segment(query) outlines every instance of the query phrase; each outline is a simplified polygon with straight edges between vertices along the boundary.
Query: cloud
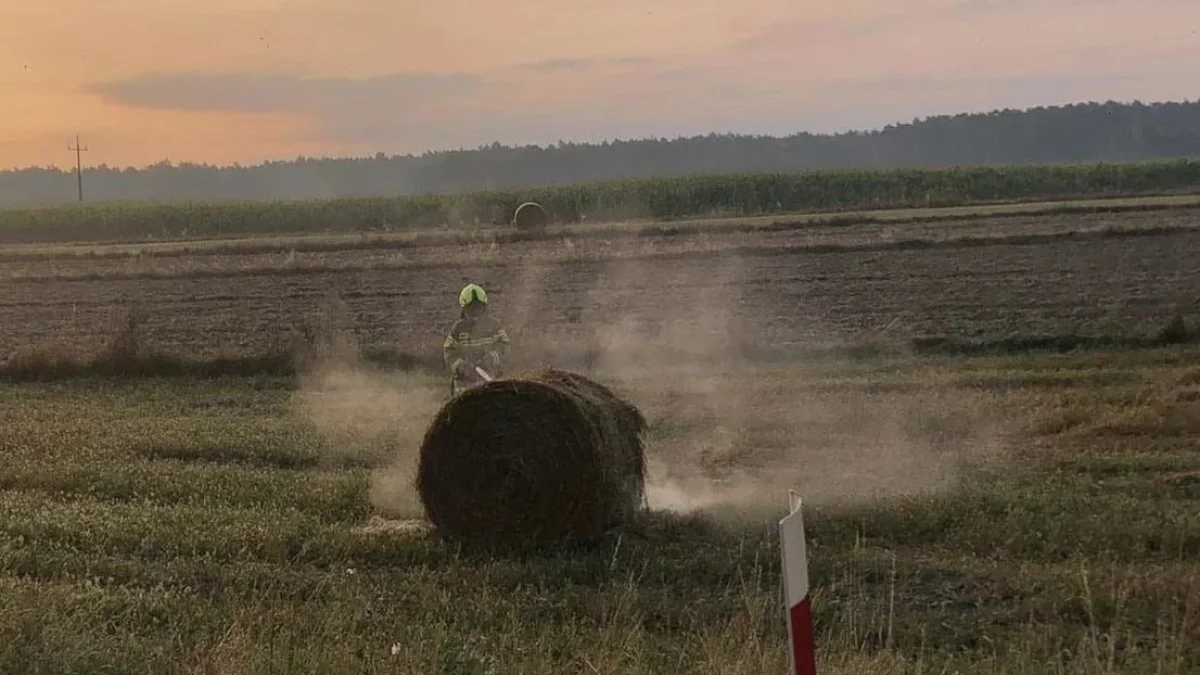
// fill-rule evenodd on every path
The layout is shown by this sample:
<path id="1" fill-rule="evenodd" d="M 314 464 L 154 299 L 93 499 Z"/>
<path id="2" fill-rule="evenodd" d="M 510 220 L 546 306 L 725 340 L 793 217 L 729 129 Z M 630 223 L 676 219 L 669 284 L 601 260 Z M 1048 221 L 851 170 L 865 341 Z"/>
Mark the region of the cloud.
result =
<path id="1" fill-rule="evenodd" d="M 560 58 L 556 59 L 551 59 L 525 65 L 517 66 L 516 69 L 537 72 L 551 72 L 584 70 L 592 66 L 597 62 L 593 59 L 585 58 Z"/>
<path id="2" fill-rule="evenodd" d="M 901 29 L 903 25 L 914 20 L 912 13 L 887 13 L 866 18 L 856 17 L 840 17 L 821 19 L 801 19 L 777 23 L 739 41 L 729 49 L 732 53 L 772 50 L 781 48 L 802 49 L 813 44 L 835 44 L 858 40 L 891 30 Z"/>
<path id="3" fill-rule="evenodd" d="M 91 86 L 90 91 L 111 102 L 127 106 L 162 110 L 217 111 L 252 113 L 291 112 L 316 113 L 346 107 L 368 106 L 393 108 L 415 106 L 428 97 L 455 97 L 477 92 L 483 81 L 479 76 L 466 74 L 421 74 L 401 73 L 369 78 L 305 78 L 296 76 L 248 72 L 223 74 L 209 73 L 181 73 L 149 74 Z"/>
<path id="4" fill-rule="evenodd" d="M 511 94 L 526 89 L 545 87 L 564 89 L 579 75 L 615 74 L 655 66 L 657 60 L 650 58 L 628 57 L 611 59 L 561 58 L 544 60 L 478 73 L 394 73 L 370 77 L 306 77 L 290 74 L 255 72 L 210 73 L 198 72 L 151 73 L 90 85 L 86 90 L 108 102 L 130 107 L 161 110 L 267 113 L 283 112 L 320 114 L 339 109 L 386 109 L 402 115 L 408 109 L 429 107 L 431 103 L 446 102 L 462 105 L 474 103 L 486 106 L 487 97 L 504 90 Z"/>
<path id="5" fill-rule="evenodd" d="M 620 137 L 671 136 L 725 131 L 780 134 L 868 128 L 933 114 L 1066 103 L 1079 100 L 1161 100 L 1192 96 L 1187 84 L 1200 76 L 1200 46 L 1187 36 L 1200 7 L 1166 0 L 1057 0 L 1047 3 L 1012 0 L 968 7 L 960 0 L 916 0 L 903 14 L 875 0 L 861 0 L 839 15 L 829 10 L 804 21 L 784 19 L 731 46 L 687 54 L 635 57 L 561 56 L 476 71 L 391 73 L 365 77 L 319 77 L 260 72 L 223 73 L 171 72 L 116 79 L 89 88 L 108 103 L 148 110 L 293 115 L 312 136 L 349 151 L 419 152 L 492 143 L 552 143 L 558 140 L 598 141 Z M 1142 1 L 1153 1 L 1163 16 L 1129 13 Z M 1120 23 L 1121 31 L 1101 29 Z"/>
<path id="6" fill-rule="evenodd" d="M 287 113 L 316 123 L 315 132 L 336 145 L 401 151 L 465 147 L 513 138 L 550 141 L 587 135 L 588 129 L 616 129 L 603 111 L 598 116 L 592 108 L 610 95 L 610 90 L 633 73 L 657 69 L 654 59 L 619 58 L 615 59 L 555 59 L 502 68 L 482 73 L 399 73 L 363 78 L 313 77 L 267 73 L 161 73 L 141 75 L 91 86 L 88 90 L 107 103 L 142 110 L 227 113 L 258 115 Z M 564 135 L 545 139 L 546 130 L 561 129 Z M 625 84 L 626 91 L 648 92 Z M 637 101 L 618 96 L 621 101 L 633 105 Z M 564 115 L 574 115 L 569 123 L 559 119 Z M 587 118 L 593 127 L 579 123 Z"/>
<path id="7" fill-rule="evenodd" d="M 657 63 L 659 59 L 648 57 L 622 57 L 601 59 L 595 58 L 556 58 L 525 64 L 520 64 L 507 69 L 512 72 L 554 73 L 565 72 L 577 72 L 597 70 L 607 68 L 635 66 L 649 66 Z"/>
<path id="8" fill-rule="evenodd" d="M 664 137 L 721 132 L 788 134 L 800 131 L 826 132 L 878 127 L 898 121 L 935 114 L 1067 103 L 1078 100 L 1139 99 L 1147 101 L 1180 97 L 1179 66 L 1166 64 L 1129 73 L 1062 73 L 974 76 L 953 73 L 877 75 L 821 80 L 803 72 L 767 77 L 738 77 L 738 69 L 719 70 L 673 62 L 616 63 L 598 61 L 531 65 L 472 75 L 396 74 L 363 79 L 313 78 L 248 73 L 228 75 L 183 74 L 143 76 L 98 87 L 108 101 L 151 109 L 248 113 L 290 113 L 311 121 L 312 140 L 323 139 L 350 152 L 408 152 L 478 146 L 497 141 L 509 144 L 553 143 L 559 140 L 591 141 L 650 136 Z"/>

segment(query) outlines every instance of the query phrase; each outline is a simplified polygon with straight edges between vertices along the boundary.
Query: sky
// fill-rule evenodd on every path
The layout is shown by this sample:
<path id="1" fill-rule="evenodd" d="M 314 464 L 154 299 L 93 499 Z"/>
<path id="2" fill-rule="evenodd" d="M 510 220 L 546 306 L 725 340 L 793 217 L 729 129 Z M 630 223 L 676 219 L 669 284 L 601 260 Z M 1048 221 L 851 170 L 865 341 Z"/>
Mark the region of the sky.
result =
<path id="1" fill-rule="evenodd" d="M 493 143 L 516 144 L 675 136 L 720 132 L 783 134 L 871 128 L 931 115 L 1087 101 L 1194 100 L 1200 96 L 1200 0 L 436 0 L 0 0 L 0 168 L 75 164 L 68 147 L 80 133 L 86 165 L 142 166 L 161 161 L 250 164 L 294 157 L 417 153 Z"/>

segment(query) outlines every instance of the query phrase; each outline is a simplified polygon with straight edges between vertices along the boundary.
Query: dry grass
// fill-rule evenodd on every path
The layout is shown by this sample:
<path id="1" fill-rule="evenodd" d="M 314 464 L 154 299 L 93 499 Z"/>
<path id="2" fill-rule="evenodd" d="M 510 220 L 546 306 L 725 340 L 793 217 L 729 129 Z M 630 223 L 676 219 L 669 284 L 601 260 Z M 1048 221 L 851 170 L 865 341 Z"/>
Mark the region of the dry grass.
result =
<path id="1" fill-rule="evenodd" d="M 95 349 L 61 341 L 20 345 L 0 363 L 0 380 L 14 382 L 69 380 L 78 377 L 104 377 L 128 379 L 161 377 L 293 376 L 324 360 L 339 346 L 330 342 L 331 332 L 312 325 L 302 323 L 298 329 L 282 335 L 275 345 L 263 352 L 222 355 L 206 358 L 171 353 L 147 343 L 144 313 L 133 311 L 121 314 L 113 321 L 102 344 Z M 373 348 L 364 350 L 362 357 L 366 362 L 405 371 L 419 370 L 441 372 L 441 361 L 433 357 L 393 349 Z"/>
<path id="2" fill-rule="evenodd" d="M 766 475 L 781 474 L 777 451 L 801 468 L 828 449 L 860 484 L 883 479 L 869 467 L 929 472 L 934 456 L 917 452 L 942 442 L 944 453 L 990 437 L 1000 443 L 982 464 L 966 465 L 948 487 L 910 494 L 862 491 L 811 500 L 806 510 L 821 673 L 1189 673 L 1200 667 L 1200 525 L 1196 512 L 1200 412 L 1175 397 L 1193 385 L 1195 350 L 1171 350 L 920 361 L 910 358 L 815 362 L 717 373 L 722 391 L 685 369 L 666 379 L 628 377 L 613 382 L 649 411 L 651 457 L 664 461 L 696 439 L 728 438 L 725 452 L 691 455 L 719 486 L 747 477 L 720 462 L 732 454 L 764 463 L 755 502 L 737 506 L 730 489 L 700 512 L 673 511 L 660 499 L 642 537 L 626 536 L 590 552 L 502 560 L 463 556 L 419 526 L 385 526 L 371 502 L 371 477 L 405 441 L 376 431 L 354 453 L 291 407 L 299 392 L 292 378 L 116 381 L 88 379 L 0 388 L 0 671 L 74 673 L 462 672 L 537 673 L 643 672 L 778 673 L 786 664 L 773 517 L 782 508 L 784 483 L 797 484 L 806 496 L 833 474 L 766 485 Z M 760 431 L 792 421 L 773 450 Z M 1048 428 L 1055 415 L 1079 420 L 1069 431 Z M 897 459 L 906 451 L 928 459 L 906 469 Z M 439 389 L 439 382 L 416 379 L 397 386 Z"/>

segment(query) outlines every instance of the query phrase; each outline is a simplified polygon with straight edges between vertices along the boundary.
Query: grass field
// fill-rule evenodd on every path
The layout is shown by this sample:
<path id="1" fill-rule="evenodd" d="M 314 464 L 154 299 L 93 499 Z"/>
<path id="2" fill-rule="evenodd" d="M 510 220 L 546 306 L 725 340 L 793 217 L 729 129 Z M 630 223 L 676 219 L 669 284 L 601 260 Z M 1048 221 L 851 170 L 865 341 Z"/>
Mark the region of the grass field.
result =
<path id="1" fill-rule="evenodd" d="M 1164 208 L 935 212 L 841 220 L 797 218 L 615 225 L 588 235 L 553 230 L 534 237 L 505 232 L 261 238 L 145 244 L 10 244 L 0 254 L 0 377 L 0 673 L 766 673 L 786 668 L 778 550 L 773 527 L 793 487 L 805 497 L 821 673 L 1190 673 L 1200 669 L 1200 350 L 1194 333 L 1200 293 L 1200 237 L 1191 203 Z M 457 552 L 427 533 L 407 480 L 421 432 L 445 397 L 445 382 L 432 372 L 458 287 L 468 279 L 485 283 L 517 344 L 516 365 L 550 362 L 587 372 L 626 394 L 650 418 L 651 519 L 642 531 L 615 536 L 598 550 L 527 559 L 481 558 Z M 1185 330 L 1162 332 L 1177 317 Z"/>
<path id="2" fill-rule="evenodd" d="M 643 537 L 628 536 L 593 553 L 527 560 L 481 560 L 460 556 L 422 531 L 371 520 L 408 516 L 388 462 L 413 440 L 438 387 L 410 376 L 340 371 L 300 387 L 289 377 L 13 385 L 2 390 L 3 454 L 0 487 L 0 671 L 17 673 L 520 672 L 782 672 L 785 665 L 777 547 L 768 519 L 793 485 L 812 500 L 807 515 L 822 672 L 1187 673 L 1200 666 L 1200 372 L 1195 348 L 1132 353 L 946 360 L 883 360 L 716 373 L 720 394 L 677 372 L 668 387 L 630 377 L 620 384 L 653 415 L 656 470 L 650 505 L 658 510 Z"/>

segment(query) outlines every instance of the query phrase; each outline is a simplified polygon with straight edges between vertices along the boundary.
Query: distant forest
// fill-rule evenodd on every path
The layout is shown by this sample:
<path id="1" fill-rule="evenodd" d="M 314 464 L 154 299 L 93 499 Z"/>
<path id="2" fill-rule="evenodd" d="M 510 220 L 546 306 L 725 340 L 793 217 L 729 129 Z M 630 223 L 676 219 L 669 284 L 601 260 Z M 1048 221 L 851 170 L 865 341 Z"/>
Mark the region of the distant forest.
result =
<path id="1" fill-rule="evenodd" d="M 915 168 L 1129 161 L 1200 156 L 1200 101 L 1152 104 L 1108 102 L 932 117 L 876 130 L 824 135 L 801 133 L 785 137 L 718 134 L 670 140 L 630 140 L 591 144 L 560 143 L 552 146 L 509 147 L 495 144 L 477 149 L 412 155 L 332 159 L 299 158 L 294 161 L 223 167 L 163 162 L 143 168 L 98 167 L 84 170 L 85 200 L 265 200 L 397 195 L 507 189 L 690 174 L 745 173 L 868 168 Z M 77 199 L 74 170 L 32 168 L 0 172 L 0 205 L 66 204 Z"/>

